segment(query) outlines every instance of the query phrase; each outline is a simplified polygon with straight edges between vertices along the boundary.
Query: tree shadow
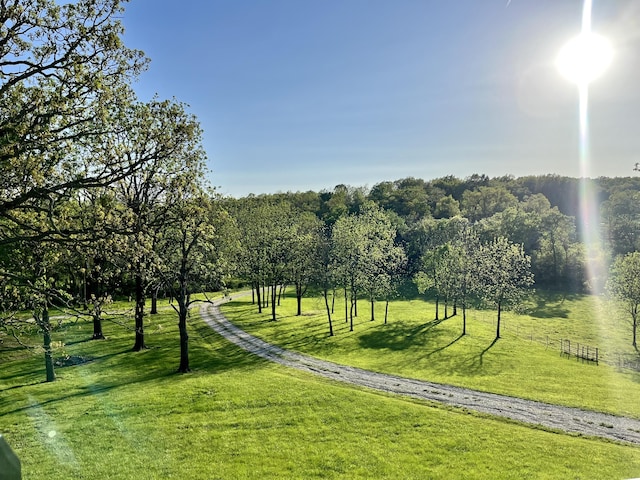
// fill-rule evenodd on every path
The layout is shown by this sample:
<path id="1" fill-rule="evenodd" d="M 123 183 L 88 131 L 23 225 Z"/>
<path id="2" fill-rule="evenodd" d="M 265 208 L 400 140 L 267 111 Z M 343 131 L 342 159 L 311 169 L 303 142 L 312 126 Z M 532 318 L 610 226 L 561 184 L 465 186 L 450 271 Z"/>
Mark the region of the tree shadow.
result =
<path id="1" fill-rule="evenodd" d="M 417 326 L 404 324 L 400 321 L 380 326 L 373 331 L 360 335 L 358 341 L 361 347 L 371 349 L 387 349 L 397 351 L 404 350 L 418 344 L 427 344 L 427 339 L 420 337 L 427 337 L 433 343 L 438 343 L 437 340 L 446 333 L 433 329 L 447 319 L 438 319 Z"/>
<path id="2" fill-rule="evenodd" d="M 464 337 L 465 335 L 461 333 L 460 335 L 446 345 L 443 346 L 435 349 L 427 354 L 426 356 L 429 357 L 448 348 L 452 346 Z"/>
<path id="3" fill-rule="evenodd" d="M 479 363 L 481 367 L 483 364 L 483 358 L 486 353 L 496 344 L 500 337 L 495 337 L 489 346 L 487 347 L 480 353 L 479 358 Z"/>

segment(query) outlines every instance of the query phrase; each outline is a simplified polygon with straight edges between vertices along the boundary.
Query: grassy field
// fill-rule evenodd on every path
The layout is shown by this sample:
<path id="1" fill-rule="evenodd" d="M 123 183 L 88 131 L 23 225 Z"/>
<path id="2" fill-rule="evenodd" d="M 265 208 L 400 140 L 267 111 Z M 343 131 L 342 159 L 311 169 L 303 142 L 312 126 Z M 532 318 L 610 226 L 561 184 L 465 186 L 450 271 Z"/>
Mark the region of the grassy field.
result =
<path id="1" fill-rule="evenodd" d="M 166 308 L 147 320 L 149 350 L 132 353 L 133 333 L 115 324 L 105 323 L 106 341 L 89 341 L 92 330 L 90 323 L 66 323 L 53 337 L 60 345 L 56 356 L 84 357 L 88 363 L 57 368 L 58 381 L 45 384 L 42 356 L 19 350 L 7 340 L 0 347 L 0 430 L 23 461 L 23 479 L 108 479 L 373 478 L 458 478 L 462 479 L 505 478 L 627 478 L 640 475 L 640 448 L 539 430 L 499 420 L 338 384 L 263 361 L 244 353 L 218 337 L 194 315 L 190 329 L 192 374 L 176 375 L 179 349 L 175 314 Z M 251 317 L 241 302 L 231 308 L 241 316 Z M 319 324 L 318 340 L 322 335 L 324 324 Z"/>
<path id="2" fill-rule="evenodd" d="M 322 358 L 367 369 L 554 403 L 631 416 L 640 418 L 640 373 L 604 363 L 583 363 L 560 355 L 559 342 L 561 338 L 598 347 L 606 360 L 617 362 L 618 353 L 627 358 L 638 355 L 630 344 L 630 327 L 615 313 L 615 309 L 600 299 L 592 296 L 539 294 L 530 304 L 526 315 L 504 314 L 501 339 L 493 345 L 496 313 L 492 311 L 471 311 L 468 316 L 467 335 L 461 336 L 461 314 L 446 320 L 435 321 L 434 304 L 420 300 L 392 302 L 389 308 L 389 323 L 384 326 L 384 303 L 377 304 L 376 321 L 370 322 L 370 303 L 359 301 L 359 316 L 355 322 L 354 332 L 350 332 L 345 320 L 343 303 L 337 298 L 334 319 L 335 337 L 329 337 L 324 303 L 321 298 L 303 299 L 303 316 L 295 316 L 295 298 L 286 298 L 279 309 L 280 321 L 270 323 L 268 311 L 260 316 L 250 297 L 244 297 L 222 307 L 227 316 L 244 329 L 273 343 Z"/>

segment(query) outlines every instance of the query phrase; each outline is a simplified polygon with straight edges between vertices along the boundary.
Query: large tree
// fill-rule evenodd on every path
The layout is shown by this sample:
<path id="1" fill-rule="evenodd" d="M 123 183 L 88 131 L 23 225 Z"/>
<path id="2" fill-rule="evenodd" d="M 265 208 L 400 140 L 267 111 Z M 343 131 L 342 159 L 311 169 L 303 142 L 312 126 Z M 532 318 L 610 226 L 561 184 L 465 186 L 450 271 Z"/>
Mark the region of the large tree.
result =
<path id="1" fill-rule="evenodd" d="M 141 166 L 130 175 L 117 181 L 113 186 L 115 198 L 121 208 L 118 221 L 107 228 L 120 236 L 127 246 L 124 250 L 123 262 L 133 276 L 135 283 L 135 326 L 136 336 L 133 350 L 138 351 L 145 348 L 144 335 L 144 315 L 146 294 L 150 286 L 158 277 L 157 262 L 157 242 L 166 222 L 172 196 L 184 187 L 184 179 L 201 175 L 204 162 L 204 154 L 201 144 L 201 130 L 196 118 L 187 112 L 185 105 L 174 101 L 162 101 L 155 99 L 150 102 L 131 104 L 122 120 L 125 127 L 123 131 L 103 138 L 101 147 L 104 159 L 121 158 L 124 164 Z"/>
<path id="2" fill-rule="evenodd" d="M 607 288 L 611 295 L 620 301 L 631 318 L 632 330 L 632 345 L 637 348 L 637 333 L 638 316 L 640 305 L 640 252 L 633 252 L 625 255 L 617 257 L 611 268 L 610 275 L 607 285 Z"/>
<path id="3" fill-rule="evenodd" d="M 178 305 L 175 309 L 178 315 L 178 323 L 180 339 L 180 360 L 178 372 L 185 373 L 190 372 L 187 323 L 190 307 L 196 300 L 191 294 L 197 291 L 209 291 L 222 288 L 225 259 L 225 244 L 222 238 L 228 216 L 213 196 L 205 192 L 192 180 L 186 179 L 185 183 L 171 200 L 171 207 L 167 212 L 167 220 L 166 227 L 162 233 L 159 248 L 162 258 L 162 276 L 165 284 L 170 290 Z"/>
<path id="4" fill-rule="evenodd" d="M 134 163 L 123 163 L 121 157 L 97 164 L 92 142 L 101 135 L 117 128 L 116 118 L 132 96 L 128 84 L 147 63 L 142 53 L 126 48 L 121 41 L 123 30 L 118 18 L 122 11 L 120 0 L 80 0 L 62 6 L 52 0 L 9 0 L 0 2 L 0 115 L 0 217 L 3 221 L 0 231 L 0 243 L 32 239 L 38 240 L 63 231 L 54 214 L 57 202 L 75 190 L 109 184 L 128 175 L 140 166 Z M 48 212 L 47 222 L 29 223 L 21 213 L 27 211 Z"/>

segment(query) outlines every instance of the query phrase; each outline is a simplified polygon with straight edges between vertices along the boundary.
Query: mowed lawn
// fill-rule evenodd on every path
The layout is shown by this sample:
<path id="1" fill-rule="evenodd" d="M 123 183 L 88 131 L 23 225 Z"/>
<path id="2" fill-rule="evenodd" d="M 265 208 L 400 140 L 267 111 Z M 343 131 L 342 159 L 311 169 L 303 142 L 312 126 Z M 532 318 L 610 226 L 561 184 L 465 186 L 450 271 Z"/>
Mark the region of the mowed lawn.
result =
<path id="1" fill-rule="evenodd" d="M 214 334 L 194 313 L 190 326 L 192 374 L 176 375 L 179 349 L 175 314 L 165 308 L 160 315 L 147 317 L 148 351 L 132 353 L 133 332 L 117 324 L 105 322 L 106 341 L 89 341 L 93 327 L 87 322 L 67 323 L 54 336 L 57 357 L 83 357 L 87 363 L 57 368 L 58 381 L 45 384 L 42 354 L 26 352 L 8 340 L 0 346 L 0 430 L 23 461 L 23 479 L 199 479 L 416 478 L 490 479 L 511 478 L 628 478 L 640 475 L 640 448 L 540 430 L 497 419 L 343 385 L 270 363 L 245 353 Z M 317 338 L 317 351 L 327 338 L 320 323 L 317 335 L 309 333 L 297 341 L 298 346 L 315 343 L 303 338 Z M 229 308 L 240 316 L 250 316 L 248 304 L 239 302 Z M 369 345 L 359 351 L 375 350 Z"/>
<path id="2" fill-rule="evenodd" d="M 390 302 L 388 324 L 384 324 L 384 301 L 376 304 L 375 321 L 371 321 L 370 302 L 360 300 L 353 333 L 345 321 L 344 303 L 338 294 L 333 317 L 335 335 L 328 338 L 328 322 L 323 299 L 319 296 L 303 299 L 303 316 L 296 316 L 296 298 L 286 297 L 278 309 L 278 321 L 270 321 L 270 309 L 258 314 L 256 305 L 252 305 L 250 296 L 240 297 L 223 307 L 225 314 L 235 323 L 249 332 L 281 346 L 340 363 L 372 370 L 548 402 L 640 418 L 640 372 L 618 368 L 619 359 L 638 359 L 638 354 L 631 345 L 631 327 L 622 314 L 606 300 L 594 296 L 539 293 L 528 302 L 525 314 L 503 313 L 501 337 L 494 345 L 496 312 L 491 310 L 470 310 L 467 315 L 467 334 L 462 336 L 462 313 L 444 320 L 442 307 L 439 321 L 435 321 L 435 304 L 420 299 Z M 577 343 L 590 346 L 590 352 L 597 346 L 602 362 L 597 365 L 560 355 L 560 339 L 569 339 L 575 347 Z"/>

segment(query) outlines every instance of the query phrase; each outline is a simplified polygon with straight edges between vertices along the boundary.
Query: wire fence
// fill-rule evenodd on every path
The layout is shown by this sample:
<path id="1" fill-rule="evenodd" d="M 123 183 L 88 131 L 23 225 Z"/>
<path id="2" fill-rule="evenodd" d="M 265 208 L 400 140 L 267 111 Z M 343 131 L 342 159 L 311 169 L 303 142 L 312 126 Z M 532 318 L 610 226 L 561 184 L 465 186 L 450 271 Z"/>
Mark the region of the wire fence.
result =
<path id="1" fill-rule="evenodd" d="M 546 349 L 558 351 L 560 356 L 595 365 L 602 363 L 617 368 L 640 372 L 640 358 L 639 354 L 604 351 L 598 345 L 591 345 L 568 338 L 550 335 L 538 335 L 533 330 L 520 327 L 504 321 L 501 325 L 501 336 L 511 336 L 544 346 Z M 496 319 L 481 314 L 476 316 L 469 316 L 469 320 L 479 320 L 486 323 L 490 323 L 496 326 Z"/>

